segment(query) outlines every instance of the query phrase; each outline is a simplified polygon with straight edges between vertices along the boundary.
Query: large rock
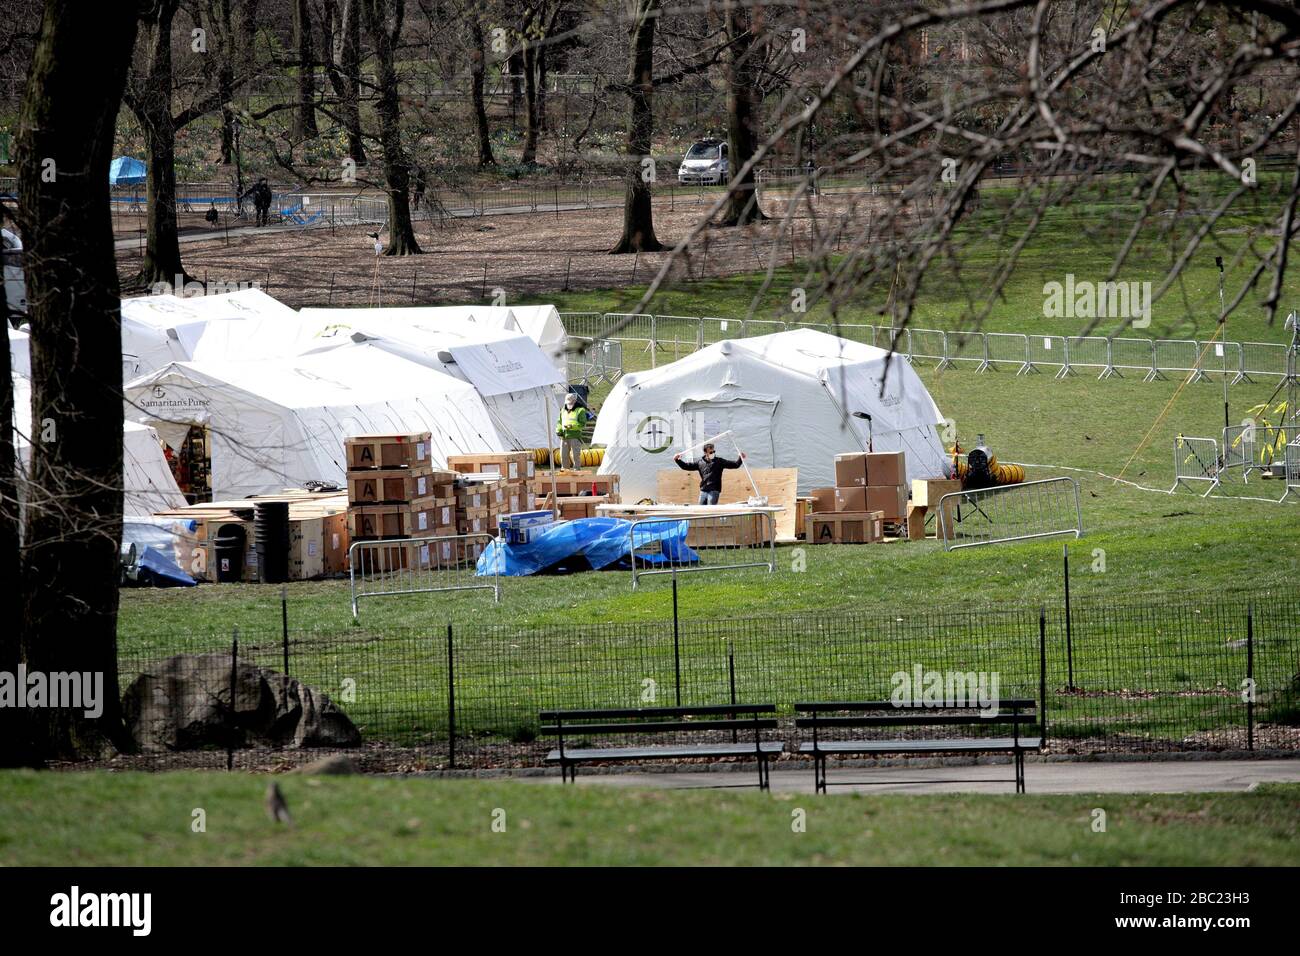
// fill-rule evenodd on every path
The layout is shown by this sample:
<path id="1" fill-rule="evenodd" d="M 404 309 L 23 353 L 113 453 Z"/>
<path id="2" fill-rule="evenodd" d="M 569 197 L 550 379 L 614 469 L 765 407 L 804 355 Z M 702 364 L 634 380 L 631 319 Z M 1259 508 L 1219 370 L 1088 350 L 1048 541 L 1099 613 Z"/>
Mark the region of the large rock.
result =
<path id="1" fill-rule="evenodd" d="M 228 654 L 176 655 L 132 682 L 123 696 L 123 711 L 127 729 L 142 752 L 191 750 L 214 746 L 327 747 L 351 747 L 360 745 L 362 736 L 346 715 L 324 694 L 294 678 L 239 661 L 234 674 L 234 708 L 231 714 L 231 666 Z"/>

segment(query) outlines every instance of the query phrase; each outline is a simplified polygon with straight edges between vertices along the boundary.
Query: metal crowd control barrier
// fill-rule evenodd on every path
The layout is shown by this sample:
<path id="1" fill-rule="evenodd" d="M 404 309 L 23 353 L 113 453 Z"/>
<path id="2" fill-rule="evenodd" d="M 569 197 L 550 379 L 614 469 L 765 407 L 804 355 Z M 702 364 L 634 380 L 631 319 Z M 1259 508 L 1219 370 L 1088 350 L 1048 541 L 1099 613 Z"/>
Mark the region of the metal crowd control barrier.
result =
<path id="1" fill-rule="evenodd" d="M 560 313 L 569 335 L 646 343 L 654 366 L 658 350 L 690 352 L 726 338 L 743 338 L 796 328 L 815 329 L 887 349 L 896 344 L 899 357 L 935 361 L 937 368 L 951 368 L 962 362 L 972 362 L 981 372 L 1012 364 L 1019 375 L 1041 371 L 1040 365 L 1058 368 L 1055 377 L 1064 378 L 1086 369 L 1098 371 L 1098 379 L 1122 376 L 1122 372 L 1142 373 L 1146 382 L 1165 379 L 1165 372 L 1184 374 L 1192 381 L 1210 381 L 1210 374 L 1226 370 L 1232 384 L 1254 381 L 1251 376 L 1286 377 L 1287 346 L 1273 343 L 1229 342 L 1208 347 L 1206 341 L 992 333 L 913 328 L 898 330 L 884 326 L 686 316 L 579 313 Z M 626 320 L 627 325 L 612 334 L 607 330 Z"/>
<path id="2" fill-rule="evenodd" d="M 1255 424 L 1245 424 L 1226 427 L 1223 431 L 1222 448 L 1222 469 L 1224 473 L 1236 468 L 1241 470 L 1243 482 L 1247 483 L 1250 472 L 1259 469 L 1260 465 L 1256 458 L 1256 436 L 1259 426 Z"/>
<path id="3" fill-rule="evenodd" d="M 720 571 L 744 568 L 765 568 L 770 574 L 776 570 L 775 542 L 776 536 L 774 515 L 767 511 L 730 511 L 719 513 L 683 516 L 648 516 L 632 520 L 627 532 L 627 554 L 631 565 L 632 585 L 636 589 L 642 576 Z"/>
<path id="4" fill-rule="evenodd" d="M 976 371 L 987 371 L 1001 364 L 1016 365 L 1016 375 L 1027 374 L 1029 370 L 1027 337 L 1023 334 L 1013 333 L 984 333 L 985 355 L 983 363 Z"/>
<path id="5" fill-rule="evenodd" d="M 1210 486 L 1201 497 L 1208 497 L 1221 483 L 1222 462 L 1219 455 L 1218 441 L 1213 438 L 1186 437 L 1179 435 L 1174 440 L 1174 469 L 1175 481 L 1169 492 L 1171 494 L 1186 482 L 1197 481 L 1209 482 Z"/>
<path id="6" fill-rule="evenodd" d="M 367 598 L 461 590 L 492 590 L 495 603 L 500 601 L 499 572 L 494 568 L 490 578 L 477 575 L 477 558 L 493 539 L 488 533 L 458 535 L 380 539 L 353 542 L 349 549 L 349 572 L 351 588 L 351 606 L 354 619 L 358 617 L 360 599 Z"/>
<path id="7" fill-rule="evenodd" d="M 590 339 L 570 335 L 567 355 L 568 381 L 615 383 L 623 373 L 622 341 L 606 339 Z"/>
<path id="8" fill-rule="evenodd" d="M 949 493 L 940 499 L 938 510 L 939 534 L 947 551 L 991 544 L 1069 535 L 1079 538 L 1083 534 L 1079 488 L 1076 478 L 1061 477 L 1025 483 Z"/>
<path id="9" fill-rule="evenodd" d="M 1285 466 L 1286 470 L 1285 491 L 1279 503 L 1287 501 L 1293 493 L 1300 498 L 1300 438 L 1285 445 Z"/>

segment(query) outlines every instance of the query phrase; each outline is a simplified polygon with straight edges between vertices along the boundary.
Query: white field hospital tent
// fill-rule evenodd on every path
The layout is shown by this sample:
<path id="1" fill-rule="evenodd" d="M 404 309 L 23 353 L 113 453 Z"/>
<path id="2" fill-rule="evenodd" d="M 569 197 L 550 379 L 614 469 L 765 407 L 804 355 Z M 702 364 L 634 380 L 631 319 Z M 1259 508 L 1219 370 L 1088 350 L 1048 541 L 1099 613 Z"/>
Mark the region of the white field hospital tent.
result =
<path id="1" fill-rule="evenodd" d="M 126 417 L 155 427 L 164 440 L 177 447 L 191 424 L 209 428 L 212 490 L 215 501 L 271 492 L 317 480 L 344 484 L 344 438 L 362 434 L 431 432 L 431 458 L 440 466 L 453 454 L 508 450 L 477 390 L 471 384 L 414 363 L 365 343 L 285 359 L 171 364 L 125 385 Z"/>
<path id="2" fill-rule="evenodd" d="M 674 467 L 673 454 L 727 431 L 732 436 L 716 441 L 718 455 L 735 458 L 737 447 L 747 453 L 751 468 L 797 467 L 799 494 L 834 485 L 834 455 L 867 450 L 869 439 L 875 451 L 905 451 L 908 478 L 944 475 L 947 460 L 935 427 L 943 417 L 914 369 L 895 355 L 885 375 L 887 351 L 813 330 L 800 329 L 760 337 L 722 341 L 664 367 L 623 375 L 601 409 L 592 442 L 608 446 L 599 472 L 619 474 L 623 499 L 633 501 L 657 495 L 656 472 Z M 699 455 L 697 447 L 687 457 Z"/>
<path id="3" fill-rule="evenodd" d="M 158 511 L 182 507 L 187 503 L 176 483 L 165 457 L 157 432 L 151 427 L 126 420 L 124 427 L 123 487 L 124 491 L 123 510 L 126 517 L 149 516 Z M 31 434 L 31 381 L 23 375 L 14 374 L 15 418 L 14 422 L 15 442 L 18 449 L 20 468 L 25 472 L 30 462 Z"/>
<path id="4" fill-rule="evenodd" d="M 564 378 L 532 339 L 498 321 L 477 322 L 436 314 L 446 310 L 418 308 L 402 309 L 303 309 L 304 339 L 298 345 L 306 352 L 332 347 L 339 343 L 364 342 L 445 374 L 466 380 L 479 391 L 503 440 L 512 448 L 544 448 L 553 443 L 554 419 L 558 412 Z"/>

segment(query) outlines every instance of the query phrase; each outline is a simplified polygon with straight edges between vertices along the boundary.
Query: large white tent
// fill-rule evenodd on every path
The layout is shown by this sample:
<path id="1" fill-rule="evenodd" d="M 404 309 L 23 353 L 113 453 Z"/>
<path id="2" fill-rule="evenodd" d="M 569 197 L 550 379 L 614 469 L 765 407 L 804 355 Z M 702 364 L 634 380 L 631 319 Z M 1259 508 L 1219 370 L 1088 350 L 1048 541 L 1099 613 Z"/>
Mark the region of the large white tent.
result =
<path id="1" fill-rule="evenodd" d="M 498 430 L 479 392 L 470 383 L 431 370 L 365 342 L 285 359 L 172 364 L 126 384 L 126 417 L 151 425 L 175 448 L 191 425 L 209 428 L 212 493 L 216 499 L 239 498 L 320 480 L 342 484 L 344 480 L 343 439 L 357 434 L 431 432 L 433 460 L 441 466 L 448 455 L 507 450 L 509 446 Z"/>
<path id="2" fill-rule="evenodd" d="M 184 506 L 186 502 L 178 487 L 167 462 L 157 432 L 151 427 L 126 420 L 124 424 L 123 473 L 123 511 L 126 516 L 148 516 L 158 511 Z M 19 452 L 20 467 L 25 471 L 30 461 L 31 421 L 31 382 L 26 376 L 15 374 L 12 379 L 15 405 L 14 422 L 15 442 Z"/>
<path id="3" fill-rule="evenodd" d="M 657 471 L 674 467 L 673 454 L 721 433 L 731 431 L 731 437 L 717 442 L 719 455 L 734 458 L 737 446 L 747 453 L 750 467 L 798 467 L 800 493 L 834 484 L 834 454 L 868 450 L 906 452 L 908 478 L 943 475 L 946 458 L 935 427 L 943 418 L 917 373 L 906 363 L 880 349 L 813 330 L 799 329 L 761 337 L 722 341 L 664 367 L 623 375 L 602 407 L 592 441 L 608 446 L 599 472 L 619 474 L 625 501 L 655 496 Z"/>

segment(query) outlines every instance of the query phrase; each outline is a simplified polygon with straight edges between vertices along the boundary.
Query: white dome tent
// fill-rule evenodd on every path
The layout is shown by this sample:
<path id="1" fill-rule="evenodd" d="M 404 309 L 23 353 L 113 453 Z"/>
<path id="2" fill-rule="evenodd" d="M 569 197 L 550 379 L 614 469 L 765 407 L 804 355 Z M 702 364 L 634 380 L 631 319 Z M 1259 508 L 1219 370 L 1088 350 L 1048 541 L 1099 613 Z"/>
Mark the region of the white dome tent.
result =
<path id="1" fill-rule="evenodd" d="M 475 386 L 364 343 L 286 359 L 236 362 L 175 363 L 126 384 L 126 417 L 151 425 L 175 448 L 193 425 L 207 429 L 210 437 L 211 491 L 215 501 L 270 493 L 315 480 L 344 483 L 343 438 L 362 434 L 431 432 L 431 455 L 436 465 L 444 465 L 448 455 L 508 450 Z"/>
<path id="2" fill-rule="evenodd" d="M 913 368 L 887 351 L 813 330 L 800 329 L 759 337 L 719 342 L 669 365 L 622 376 L 601 409 L 592 441 L 608 446 L 599 472 L 619 474 L 623 499 L 633 501 L 656 495 L 658 470 L 673 468 L 672 454 L 726 431 L 731 436 L 718 442 L 719 455 L 734 456 L 733 442 L 746 453 L 753 468 L 797 467 L 799 494 L 834 484 L 834 455 L 865 450 L 906 452 L 907 478 L 942 476 L 948 461 L 935 427 L 943 417 Z"/>

